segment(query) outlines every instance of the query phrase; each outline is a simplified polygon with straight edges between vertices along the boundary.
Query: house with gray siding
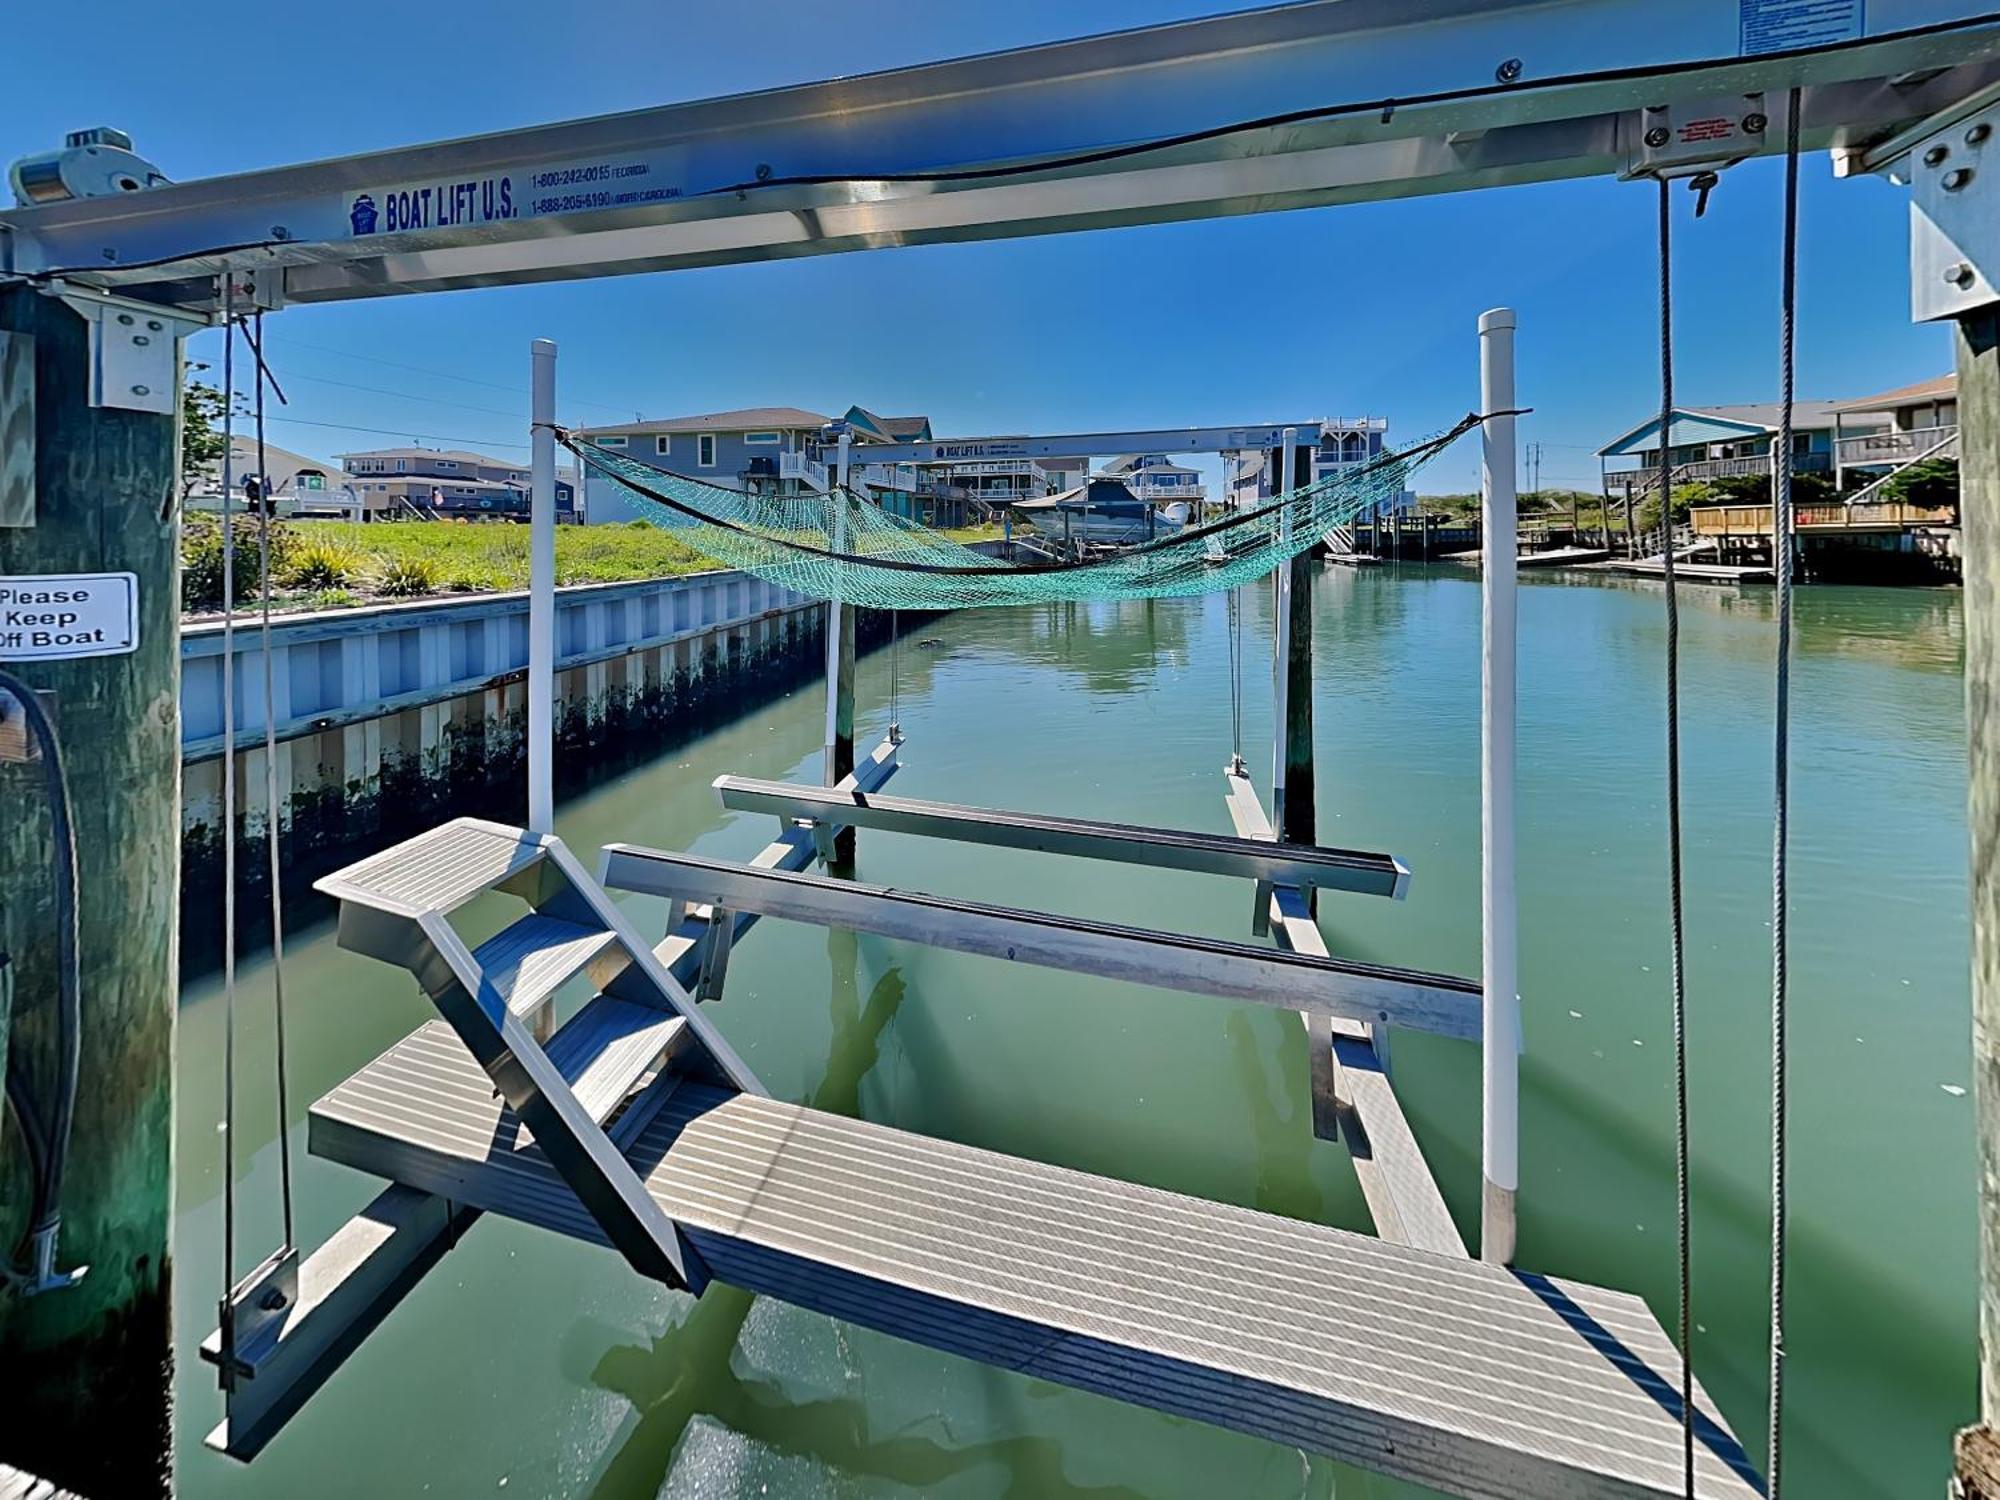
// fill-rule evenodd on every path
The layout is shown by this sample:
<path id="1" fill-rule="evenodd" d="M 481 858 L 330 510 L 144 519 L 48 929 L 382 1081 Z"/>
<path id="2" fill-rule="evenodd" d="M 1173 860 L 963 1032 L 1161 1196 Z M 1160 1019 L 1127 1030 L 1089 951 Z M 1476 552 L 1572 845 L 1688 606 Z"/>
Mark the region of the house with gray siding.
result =
<path id="1" fill-rule="evenodd" d="M 783 494 L 825 490 L 828 480 L 827 467 L 810 453 L 831 417 L 804 409 L 780 406 L 742 409 L 582 429 L 577 435 L 582 441 L 658 469 L 733 490 Z M 619 524 L 643 518 L 622 487 L 594 472 L 584 480 L 584 520 L 590 524 Z"/>

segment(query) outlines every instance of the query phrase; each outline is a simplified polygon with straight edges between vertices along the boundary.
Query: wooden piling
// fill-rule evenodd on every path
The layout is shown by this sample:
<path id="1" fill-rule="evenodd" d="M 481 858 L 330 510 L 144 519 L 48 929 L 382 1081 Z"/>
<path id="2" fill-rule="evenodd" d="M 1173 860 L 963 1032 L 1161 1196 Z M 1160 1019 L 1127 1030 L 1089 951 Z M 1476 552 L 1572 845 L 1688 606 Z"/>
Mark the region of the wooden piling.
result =
<path id="1" fill-rule="evenodd" d="M 1992 1431 L 2000 1422 L 2000 592 L 2000 396 L 2000 308 L 1991 305 L 1959 321 L 1957 332 L 1965 663 L 1969 766 L 1968 807 L 1971 847 L 1973 1074 L 1980 1158 L 1980 1310 L 1983 1431 L 1961 1436 L 1959 1473 L 1968 1495 L 1990 1500 L 2000 1496 L 2000 1485 L 1979 1476 L 2000 1472 L 2000 1463 L 1984 1465 L 1972 1461 L 1995 1450 Z"/>
<path id="2" fill-rule="evenodd" d="M 138 578 L 138 648 L 130 654 L 12 665 L 36 689 L 51 693 L 70 786 L 80 869 L 81 1079 L 64 1184 L 58 1270 L 89 1265 L 81 1283 L 34 1297 L 0 1296 L 0 1458 L 88 1495 L 166 1494 L 171 1484 L 170 1222 L 180 836 L 177 425 L 173 416 L 88 406 L 90 355 L 85 322 L 61 301 L 22 285 L 0 289 L 0 329 L 33 338 L 35 524 L 0 528 L 0 574 L 130 571 Z M 53 1041 L 57 968 L 49 825 L 38 765 L 0 765 L 0 936 L 13 966 L 12 1055 L 46 1088 Z M 0 1242 L 13 1252 L 25 1227 L 23 1193 L 0 1196 Z M 0 1132 L 0 1181 L 27 1182 L 17 1129 Z"/>

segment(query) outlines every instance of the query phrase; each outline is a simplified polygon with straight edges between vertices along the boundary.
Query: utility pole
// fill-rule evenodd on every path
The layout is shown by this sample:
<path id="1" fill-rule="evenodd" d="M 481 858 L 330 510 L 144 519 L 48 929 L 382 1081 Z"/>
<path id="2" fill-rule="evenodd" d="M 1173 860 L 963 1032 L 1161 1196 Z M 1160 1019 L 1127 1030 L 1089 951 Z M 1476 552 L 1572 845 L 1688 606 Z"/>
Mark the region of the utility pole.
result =
<path id="1" fill-rule="evenodd" d="M 20 283 L 0 287 L 1 469 L 28 474 L 0 517 L 0 571 L 15 588 L 89 592 L 72 626 L 0 641 L 5 665 L 43 696 L 60 738 L 79 864 L 80 1078 L 60 1196 L 60 1233 L 44 1271 L 89 1274 L 31 1295 L 0 1290 L 0 1460 L 92 1497 L 166 1494 L 171 1486 L 171 1194 L 181 835 L 179 789 L 178 413 L 181 378 L 180 337 L 194 324 L 145 305 L 77 293 L 75 303 Z M 45 1095 L 55 1087 L 59 968 L 51 828 L 42 764 L 0 763 L 0 937 L 11 967 L 12 1027 L 0 1012 L 0 1047 Z M 23 1244 L 28 1208 L 11 1190 L 0 1204 L 0 1255 Z M 0 1133 L 0 1181 L 29 1182 L 17 1120 Z M 58 575 L 100 575 L 93 583 L 56 583 Z"/>

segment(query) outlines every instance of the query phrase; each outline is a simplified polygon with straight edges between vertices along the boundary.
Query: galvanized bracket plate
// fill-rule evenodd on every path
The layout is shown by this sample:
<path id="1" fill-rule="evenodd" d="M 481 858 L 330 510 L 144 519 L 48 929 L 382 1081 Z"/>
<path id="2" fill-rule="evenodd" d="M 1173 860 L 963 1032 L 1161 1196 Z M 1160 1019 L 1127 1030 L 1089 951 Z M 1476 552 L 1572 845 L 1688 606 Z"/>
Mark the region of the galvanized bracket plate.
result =
<path id="1" fill-rule="evenodd" d="M 2000 104 L 1992 104 L 1913 147 L 1905 164 L 1911 183 L 1911 287 L 1913 320 L 1927 321 L 1960 317 L 2000 300 L 2000 167 L 1994 132 L 2000 124 Z"/>
<path id="2" fill-rule="evenodd" d="M 42 288 L 47 294 L 58 296 L 89 325 L 89 403 L 91 407 L 123 409 L 170 415 L 177 411 L 181 365 L 181 338 L 212 324 L 209 316 L 124 298 L 58 279 Z"/>

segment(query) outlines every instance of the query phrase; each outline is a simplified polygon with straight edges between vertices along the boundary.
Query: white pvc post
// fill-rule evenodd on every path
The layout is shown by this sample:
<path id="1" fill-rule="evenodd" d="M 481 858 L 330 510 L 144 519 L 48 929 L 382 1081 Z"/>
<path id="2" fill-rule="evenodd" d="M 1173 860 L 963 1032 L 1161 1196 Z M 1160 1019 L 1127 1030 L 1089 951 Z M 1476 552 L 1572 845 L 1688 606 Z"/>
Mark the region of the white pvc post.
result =
<path id="1" fill-rule="evenodd" d="M 1480 1257 L 1489 1264 L 1511 1264 L 1516 1248 L 1520 1018 L 1517 978 L 1515 827 L 1517 552 L 1516 434 L 1513 416 L 1489 416 L 1482 427 L 1481 467 L 1482 591 L 1482 777 L 1483 1188 Z M 1515 406 L 1514 350 L 1515 312 L 1501 307 L 1479 317 L 1482 412 L 1505 412 Z"/>
<path id="2" fill-rule="evenodd" d="M 836 744 L 838 732 L 843 605 L 839 599 L 829 600 L 826 624 L 826 695 L 823 776 L 823 784 L 830 787 L 836 785 Z M 839 436 L 836 479 L 835 522 L 832 546 L 837 553 L 844 546 L 846 491 L 849 482 L 851 433 L 843 430 Z"/>
<path id="3" fill-rule="evenodd" d="M 1291 618 L 1291 569 L 1288 545 L 1291 530 L 1290 505 L 1287 499 L 1279 509 L 1280 558 L 1275 574 L 1275 604 L 1273 662 L 1273 742 L 1272 827 L 1278 840 L 1284 840 L 1286 759 Z M 1282 434 L 1283 447 L 1280 468 L 1281 497 L 1289 497 L 1294 481 L 1296 428 L 1286 426 Z"/>
<path id="4" fill-rule="evenodd" d="M 536 339 L 532 344 L 530 569 L 528 694 L 528 824 L 536 832 L 553 832 L 553 717 L 555 642 L 555 386 L 557 345 L 549 339 Z"/>

